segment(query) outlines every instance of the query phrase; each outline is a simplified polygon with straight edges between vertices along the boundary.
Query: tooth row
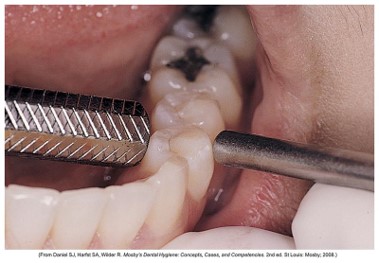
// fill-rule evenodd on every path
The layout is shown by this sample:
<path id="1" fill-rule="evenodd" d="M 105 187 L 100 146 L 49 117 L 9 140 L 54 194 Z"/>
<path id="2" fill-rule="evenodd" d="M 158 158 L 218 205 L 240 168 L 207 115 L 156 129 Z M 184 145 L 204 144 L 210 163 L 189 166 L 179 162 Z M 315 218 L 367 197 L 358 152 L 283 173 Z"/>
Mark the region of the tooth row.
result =
<path id="1" fill-rule="evenodd" d="M 213 172 L 211 140 L 201 129 L 189 126 L 157 131 L 151 138 L 151 145 L 142 164 L 140 169 L 150 169 L 152 176 L 146 180 L 131 183 L 120 186 L 111 186 L 104 189 L 93 188 L 65 191 L 61 193 L 54 190 L 13 185 L 8 186 L 6 190 L 6 232 L 7 248 L 42 248 L 48 236 L 54 248 L 65 249 L 75 248 L 84 249 L 89 247 L 96 233 L 101 243 L 101 247 L 108 248 L 125 248 L 130 247 L 139 230 L 145 225 L 154 237 L 159 237 L 161 243 L 157 243 L 158 247 L 169 241 L 173 230 L 182 228 L 186 222 L 180 221 L 187 191 L 190 198 L 196 202 L 201 200 L 205 194 Z"/>
<path id="2" fill-rule="evenodd" d="M 137 170 L 141 173 L 150 175 L 148 179 L 119 186 L 111 186 L 104 189 L 95 188 L 67 191 L 60 193 L 54 190 L 11 185 L 6 188 L 6 242 L 8 248 L 43 248 L 48 238 L 53 248 L 75 248 L 84 249 L 96 243 L 100 248 L 123 248 L 134 247 L 136 242 L 142 242 L 147 237 L 151 249 L 160 247 L 182 232 L 186 223 L 186 215 L 191 213 L 190 209 L 201 209 L 214 168 L 211 142 L 222 129 L 238 127 L 242 106 L 242 92 L 237 69 L 234 62 L 235 52 L 228 47 L 238 46 L 219 36 L 227 31 L 230 35 L 234 34 L 220 22 L 213 30 L 210 38 L 204 33 L 195 32 L 191 40 L 185 40 L 179 36 L 170 36 L 163 38 L 156 48 L 151 63 L 152 78 L 148 85 L 145 96 L 146 106 L 154 109 L 151 117 L 154 134 L 152 135 L 147 153 Z M 203 67 L 195 82 L 188 82 L 179 71 L 165 66 L 169 62 L 182 56 L 188 47 L 198 46 L 211 64 Z M 181 22 L 173 28 L 175 33 L 181 27 L 182 37 L 190 35 L 196 29 L 194 23 Z"/>

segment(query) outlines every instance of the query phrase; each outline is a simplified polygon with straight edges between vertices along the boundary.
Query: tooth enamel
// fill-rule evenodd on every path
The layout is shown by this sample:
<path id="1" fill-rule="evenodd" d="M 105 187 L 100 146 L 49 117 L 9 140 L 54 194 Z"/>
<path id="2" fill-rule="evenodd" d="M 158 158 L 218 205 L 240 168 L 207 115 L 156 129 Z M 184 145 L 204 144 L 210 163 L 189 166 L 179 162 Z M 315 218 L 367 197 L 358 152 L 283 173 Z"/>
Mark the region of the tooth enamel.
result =
<path id="1" fill-rule="evenodd" d="M 111 186 L 106 188 L 105 190 L 109 197 L 108 202 L 104 210 L 103 215 L 98 231 L 99 238 L 102 244 L 102 247 L 116 249 L 128 248 L 142 226 L 154 202 L 155 192 L 151 185 L 140 182 L 136 182 L 119 186 Z"/>
<path id="2" fill-rule="evenodd" d="M 172 31 L 172 35 L 185 39 L 192 39 L 204 36 L 205 32 L 199 28 L 198 24 L 193 19 L 187 18 L 180 18 L 174 25 Z"/>
<path id="3" fill-rule="evenodd" d="M 168 65 L 167 64 L 171 61 L 177 59 L 183 56 L 185 52 L 186 46 L 187 48 L 187 42 L 180 38 L 171 36 L 168 36 L 161 39 L 156 47 L 150 62 L 150 69 L 153 71 L 162 66 Z"/>
<path id="4" fill-rule="evenodd" d="M 216 100 L 218 101 L 223 117 L 227 127 L 234 128 L 239 125 L 242 108 L 242 100 L 231 78 L 227 75 L 225 71 L 220 68 L 215 68 L 205 67 L 200 73 L 192 87 L 192 90 L 208 93 Z"/>
<path id="5" fill-rule="evenodd" d="M 301 203 L 292 225 L 292 231 L 297 249 L 374 249 L 374 194 L 367 191 L 327 185 L 315 184 L 309 191 Z"/>
<path id="6" fill-rule="evenodd" d="M 211 99 L 207 94 L 198 94 L 186 92 L 178 92 L 173 94 L 167 94 L 156 106 L 152 114 L 151 122 L 153 127 L 158 130 L 172 127 L 190 125 L 196 126 L 206 132 L 211 139 L 213 140 L 220 131 L 224 130 L 224 122 L 221 115 L 220 109 L 216 101 Z"/>
<path id="7" fill-rule="evenodd" d="M 213 158 L 211 141 L 207 135 L 200 130 L 196 129 L 188 129 L 188 130 L 175 137 L 170 140 L 170 149 L 186 159 L 188 164 L 188 190 L 194 200 L 199 201 L 203 198 L 206 192 L 213 173 Z"/>
<path id="8" fill-rule="evenodd" d="M 166 242 L 168 238 L 172 238 L 172 234 L 180 229 L 181 224 L 180 220 L 185 196 L 187 180 L 187 171 L 188 167 L 184 159 L 177 157 L 173 157 L 162 165 L 158 172 L 147 180 L 146 183 L 150 184 L 155 188 L 157 192 L 153 206 L 145 222 L 157 238 L 161 237 L 162 246 Z"/>
<path id="9" fill-rule="evenodd" d="M 66 191 L 61 193 L 60 199 L 53 228 L 51 233 L 51 237 L 55 248 L 64 249 L 74 248 L 79 249 L 85 249 L 89 246 L 94 236 L 107 200 L 104 190 L 97 188 L 88 188 L 86 189 Z"/>
<path id="10" fill-rule="evenodd" d="M 172 128 L 159 130 L 152 135 L 149 147 L 141 164 L 141 169 L 148 173 L 152 174 L 158 171 L 161 166 L 167 161 L 176 156 L 182 157 L 187 161 L 186 165 L 188 165 L 188 190 L 192 198 L 198 201 L 204 197 L 213 172 L 213 156 L 211 142 L 208 135 L 200 129 L 194 127 L 192 126 L 184 125 L 182 126 L 173 126 Z M 153 113 L 153 119 L 155 118 Z"/>
<path id="11" fill-rule="evenodd" d="M 53 224 L 56 207 L 59 197 L 59 192 L 51 189 L 35 188 L 15 185 L 11 185 L 7 187 L 5 194 L 5 228 L 7 244 L 10 248 L 14 248 L 33 249 L 42 248 L 44 243 Z"/>
<path id="12" fill-rule="evenodd" d="M 218 8 L 217 13 L 214 19 L 213 24 L 212 30 L 214 37 L 218 39 L 227 46 L 228 46 L 238 61 L 239 60 L 244 60 L 252 58 L 254 56 L 256 45 L 257 40 L 251 24 L 250 17 L 245 9 L 237 6 L 231 7 L 222 6 Z"/>
<path id="13" fill-rule="evenodd" d="M 166 245 L 163 249 L 294 249 L 295 247 L 293 240 L 293 238 L 272 232 L 256 228 L 240 226 L 232 226 L 228 227 L 222 227 L 209 230 L 202 232 L 192 232 L 186 233 L 176 238 Z"/>
<path id="14" fill-rule="evenodd" d="M 242 100 L 234 82 L 222 68 L 204 67 L 197 77 L 196 81 L 192 83 L 186 80 L 181 72 L 177 70 L 168 68 L 161 68 L 154 73 L 150 82 L 149 83 L 149 98 L 153 106 L 167 94 L 180 91 L 185 91 L 208 94 L 218 102 L 227 127 L 236 127 L 239 122 L 242 108 Z"/>
<path id="15" fill-rule="evenodd" d="M 208 65 L 205 67 L 214 67 L 214 65 L 222 69 L 227 73 L 230 78 L 232 78 L 235 83 L 236 89 L 241 93 L 241 89 L 239 81 L 239 77 L 236 65 L 233 56 L 228 48 L 223 45 L 219 44 L 213 44 L 206 49 L 204 50 L 204 54 L 203 54 L 210 62 L 211 60 L 212 65 Z"/>
<path id="16" fill-rule="evenodd" d="M 157 172 L 165 161 L 166 161 L 175 155 L 170 149 L 169 140 L 177 133 L 177 129 L 163 129 L 165 130 L 160 130 L 156 132 L 151 136 L 148 149 L 140 165 L 141 170 L 148 174 L 153 174 Z"/>

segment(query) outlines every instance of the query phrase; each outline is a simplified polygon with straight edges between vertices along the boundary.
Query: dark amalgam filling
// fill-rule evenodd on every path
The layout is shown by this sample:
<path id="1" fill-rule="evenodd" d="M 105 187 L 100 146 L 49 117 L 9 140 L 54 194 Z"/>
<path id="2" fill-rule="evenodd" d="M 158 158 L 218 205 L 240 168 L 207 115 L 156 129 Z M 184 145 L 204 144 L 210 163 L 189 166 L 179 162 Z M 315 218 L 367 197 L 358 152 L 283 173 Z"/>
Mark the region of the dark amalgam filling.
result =
<path id="1" fill-rule="evenodd" d="M 203 57 L 202 52 L 199 48 L 195 47 L 192 47 L 188 48 L 185 54 L 182 58 L 169 62 L 166 66 L 170 68 L 174 68 L 179 70 L 182 71 L 188 81 L 194 81 L 204 65 L 210 64 L 210 63 L 207 59 Z"/>
<path id="2" fill-rule="evenodd" d="M 191 18 L 196 21 L 196 22 L 200 27 L 202 29 L 206 32 L 208 32 L 213 23 L 213 20 L 218 6 L 216 5 L 194 5 L 192 6 L 187 6 L 185 9 L 185 15 Z"/>

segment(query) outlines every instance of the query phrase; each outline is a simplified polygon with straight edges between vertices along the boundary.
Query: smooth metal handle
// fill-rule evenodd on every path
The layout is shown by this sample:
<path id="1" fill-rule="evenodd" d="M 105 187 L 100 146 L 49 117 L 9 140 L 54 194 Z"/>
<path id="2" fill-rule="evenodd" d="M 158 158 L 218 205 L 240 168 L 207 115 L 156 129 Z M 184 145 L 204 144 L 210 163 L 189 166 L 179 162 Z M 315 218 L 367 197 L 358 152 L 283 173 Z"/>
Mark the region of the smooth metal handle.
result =
<path id="1" fill-rule="evenodd" d="M 213 147 L 214 157 L 217 162 L 230 166 L 241 168 L 253 169 L 303 179 L 311 180 L 315 182 L 374 191 L 374 156 L 370 154 L 345 150 L 319 147 L 275 139 L 256 135 L 239 133 L 228 131 L 222 131 L 216 138 Z"/>
<path id="2" fill-rule="evenodd" d="M 148 116 L 141 104 L 135 101 L 121 100 L 44 90 L 39 90 L 22 87 L 5 85 L 5 154 L 32 157 L 43 159 L 66 161 L 106 166 L 133 166 L 141 161 L 147 149 L 150 136 L 150 126 Z"/>

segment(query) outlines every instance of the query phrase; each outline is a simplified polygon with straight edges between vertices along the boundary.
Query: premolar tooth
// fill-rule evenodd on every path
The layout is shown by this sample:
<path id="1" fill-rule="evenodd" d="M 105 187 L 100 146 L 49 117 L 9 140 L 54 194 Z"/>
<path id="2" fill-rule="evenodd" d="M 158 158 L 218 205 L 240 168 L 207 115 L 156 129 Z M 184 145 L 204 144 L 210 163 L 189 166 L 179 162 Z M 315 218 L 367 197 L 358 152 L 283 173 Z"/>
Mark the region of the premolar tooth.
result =
<path id="1" fill-rule="evenodd" d="M 152 135 L 148 150 L 141 164 L 141 169 L 144 173 L 151 174 L 156 173 L 162 165 L 176 156 L 187 161 L 189 178 L 188 181 L 188 189 L 193 199 L 198 200 L 203 198 L 210 181 L 213 171 L 213 157 L 211 141 L 206 133 L 200 129 L 189 125 L 183 125 L 161 130 L 159 130 Z"/>
<path id="2" fill-rule="evenodd" d="M 374 249 L 374 193 L 366 191 L 320 184 L 315 184 L 309 191 L 301 203 L 292 225 L 292 231 L 297 249 Z"/>
<path id="3" fill-rule="evenodd" d="M 182 222 L 178 221 L 181 217 L 183 204 L 184 203 L 187 180 L 187 171 L 188 167 L 186 162 L 183 158 L 173 157 L 162 165 L 158 172 L 148 179 L 146 182 L 150 184 L 155 188 L 157 192 L 153 206 L 145 222 L 157 238 L 161 237 L 162 245 L 171 238 L 174 231 L 179 231 Z"/>
<path id="4" fill-rule="evenodd" d="M 210 139 L 205 133 L 198 129 L 194 128 L 185 131 L 170 140 L 170 149 L 186 159 L 188 164 L 188 190 L 191 196 L 194 200 L 199 201 L 203 198 L 206 192 L 213 173 L 213 162 L 212 145 Z"/>
<path id="5" fill-rule="evenodd" d="M 243 61 L 254 57 L 256 46 L 257 39 L 253 30 L 249 16 L 247 12 L 244 8 L 236 6 L 230 7 L 223 6 L 218 8 L 217 13 L 215 17 L 213 22 L 213 26 L 211 30 L 214 36 L 230 48 L 237 60 Z"/>
<path id="6" fill-rule="evenodd" d="M 218 103 L 215 100 L 211 99 L 209 95 L 184 92 L 178 92 L 171 94 L 167 94 L 157 105 L 154 109 L 151 120 L 153 127 L 158 130 L 173 127 L 191 125 L 198 127 L 207 133 L 209 137 L 213 140 L 220 131 L 224 130 L 224 124 Z"/>
<path id="7" fill-rule="evenodd" d="M 89 188 L 85 189 L 65 191 L 61 193 L 61 196 L 53 228 L 51 234 L 53 245 L 57 248 L 70 249 L 68 248 L 84 249 L 89 246 L 94 236 L 107 200 L 104 190 L 97 188 Z"/>
<path id="8" fill-rule="evenodd" d="M 136 182 L 119 186 L 111 186 L 106 188 L 105 190 L 108 195 L 109 199 L 105 209 L 104 210 L 102 219 L 98 231 L 99 237 L 104 248 L 120 249 L 129 247 L 129 246 L 142 226 L 154 202 L 155 192 L 153 187 L 148 184 L 140 182 Z"/>
<path id="9" fill-rule="evenodd" d="M 153 133 L 153 135 L 151 136 L 148 149 L 140 165 L 140 168 L 143 174 L 153 174 L 157 172 L 160 168 L 164 162 L 165 162 L 169 159 L 175 155 L 170 149 L 169 140 L 177 134 L 177 130 L 173 129 L 164 129 Z"/>
<path id="10" fill-rule="evenodd" d="M 51 189 L 35 188 L 15 185 L 11 185 L 7 187 L 5 195 L 5 226 L 7 245 L 11 248 L 33 249 L 42 248 L 54 221 L 54 217 L 59 196 L 59 192 Z"/>

